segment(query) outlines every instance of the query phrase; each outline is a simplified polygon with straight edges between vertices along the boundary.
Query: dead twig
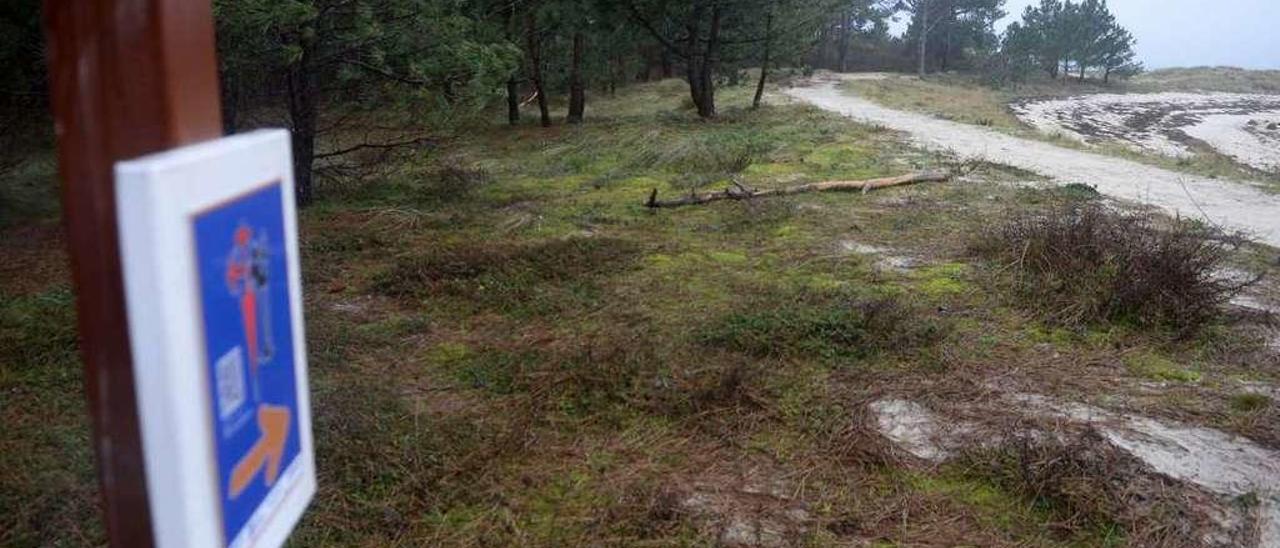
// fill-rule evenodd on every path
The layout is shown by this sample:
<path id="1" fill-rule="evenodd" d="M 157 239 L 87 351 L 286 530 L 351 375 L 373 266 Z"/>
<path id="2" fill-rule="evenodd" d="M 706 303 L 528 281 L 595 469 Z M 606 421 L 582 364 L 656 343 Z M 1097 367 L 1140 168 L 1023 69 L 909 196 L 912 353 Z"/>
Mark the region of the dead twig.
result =
<path id="1" fill-rule="evenodd" d="M 668 200 L 657 200 L 658 189 L 653 189 L 645 205 L 650 208 L 667 208 L 703 204 L 724 200 L 744 200 L 767 197 L 791 195 L 811 192 L 834 191 L 860 191 L 864 193 L 876 189 L 923 182 L 942 182 L 951 179 L 951 173 L 934 171 L 925 171 L 900 176 L 865 180 L 841 181 L 830 181 L 798 185 L 776 189 L 753 190 L 735 181 L 733 186 L 721 191 L 699 194 L 693 193 L 684 197 Z"/>
<path id="2" fill-rule="evenodd" d="M 435 139 L 428 136 L 424 136 L 401 141 L 382 143 L 375 143 L 363 142 L 359 144 L 344 148 L 328 152 L 318 153 L 313 156 L 313 159 L 317 160 L 340 156 L 367 149 L 382 150 L 387 150 L 415 146 L 423 144 L 435 144 Z"/>

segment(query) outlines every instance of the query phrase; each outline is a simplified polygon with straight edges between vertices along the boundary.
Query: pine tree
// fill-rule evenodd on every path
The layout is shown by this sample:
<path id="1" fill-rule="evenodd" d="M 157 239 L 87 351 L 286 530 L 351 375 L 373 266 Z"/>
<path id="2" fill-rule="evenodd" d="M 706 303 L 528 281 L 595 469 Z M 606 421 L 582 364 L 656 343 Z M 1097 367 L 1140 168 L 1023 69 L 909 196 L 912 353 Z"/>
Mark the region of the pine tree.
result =
<path id="1" fill-rule="evenodd" d="M 1020 24 L 1016 27 L 1018 55 L 1030 50 L 1040 66 L 1053 78 L 1074 68 L 1079 80 L 1084 80 L 1088 68 L 1095 67 L 1104 70 L 1104 80 L 1109 80 L 1111 74 L 1119 70 L 1130 72 L 1141 68 L 1133 64 L 1134 54 L 1133 50 L 1134 40 L 1131 34 L 1119 25 L 1104 0 L 1083 0 L 1079 3 L 1057 0 L 1042 0 L 1040 6 L 1027 7 Z M 1006 42 L 1011 38 L 1007 31 Z"/>
<path id="2" fill-rule="evenodd" d="M 1132 49 L 1136 41 L 1128 30 L 1117 25 L 1112 27 L 1102 39 L 1097 58 L 1098 65 L 1104 72 L 1104 82 L 1109 82 L 1112 74 L 1118 74 L 1125 78 L 1141 73 L 1143 69 L 1141 64 L 1135 62 L 1136 52 Z"/>
<path id="3" fill-rule="evenodd" d="M 419 110 L 440 114 L 443 119 L 489 103 L 515 68 L 519 51 L 504 39 L 502 29 L 465 10 L 480 8 L 481 4 L 464 4 L 443 0 L 214 0 L 225 103 L 231 107 L 224 122 L 230 129 L 239 125 L 236 118 L 241 106 L 270 105 L 279 98 L 274 90 L 282 90 L 288 125 L 292 131 L 297 200 L 305 205 L 313 198 L 313 168 L 316 160 L 336 157 L 355 150 L 384 147 L 386 143 L 361 143 L 333 150 L 317 151 L 317 140 L 321 134 L 340 130 L 343 116 L 334 116 L 334 123 L 321 125 L 322 115 L 343 105 L 358 107 L 360 98 L 402 97 L 424 101 L 431 106 Z"/>
<path id="4" fill-rule="evenodd" d="M 735 75 L 749 63 L 760 62 L 765 44 L 769 46 L 771 54 L 775 59 L 784 51 L 808 51 L 816 41 L 817 32 L 830 12 L 838 3 L 834 0 L 810 2 L 786 1 L 787 9 L 778 8 L 780 0 L 627 0 L 623 8 L 632 22 L 647 32 L 669 53 L 684 65 L 692 103 L 702 118 L 715 118 L 717 111 L 715 99 L 718 76 Z"/>

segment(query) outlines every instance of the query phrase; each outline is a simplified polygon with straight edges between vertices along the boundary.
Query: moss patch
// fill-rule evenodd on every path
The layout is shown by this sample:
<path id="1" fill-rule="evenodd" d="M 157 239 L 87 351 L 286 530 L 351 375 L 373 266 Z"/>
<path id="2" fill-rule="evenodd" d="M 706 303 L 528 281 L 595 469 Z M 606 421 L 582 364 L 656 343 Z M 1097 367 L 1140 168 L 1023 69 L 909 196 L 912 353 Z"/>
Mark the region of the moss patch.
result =
<path id="1" fill-rule="evenodd" d="M 1200 372 L 1181 365 L 1163 356 L 1149 352 L 1142 351 L 1125 356 L 1124 363 L 1131 373 L 1154 380 L 1178 382 L 1199 382 L 1202 376 Z"/>
<path id="2" fill-rule="evenodd" d="M 940 298 L 962 294 L 972 289 L 972 285 L 966 280 L 970 270 L 968 265 L 960 263 L 950 263 L 922 268 L 913 275 L 918 281 L 916 285 L 919 292 L 930 298 Z"/>

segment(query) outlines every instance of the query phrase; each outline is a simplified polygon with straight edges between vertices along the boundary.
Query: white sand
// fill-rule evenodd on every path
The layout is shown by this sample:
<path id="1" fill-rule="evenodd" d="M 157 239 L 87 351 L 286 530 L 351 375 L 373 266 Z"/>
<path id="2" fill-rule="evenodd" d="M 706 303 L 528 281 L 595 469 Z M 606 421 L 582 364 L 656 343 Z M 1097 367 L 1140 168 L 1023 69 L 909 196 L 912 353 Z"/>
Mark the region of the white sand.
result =
<path id="1" fill-rule="evenodd" d="M 1141 416 L 1117 413 L 1084 404 L 1058 401 L 1038 394 L 1013 393 L 1005 395 L 1012 409 L 1031 415 L 1092 426 L 1114 447 L 1138 459 L 1154 472 L 1222 496 L 1227 501 L 1250 495 L 1258 497 L 1259 505 L 1251 513 L 1258 527 L 1258 547 L 1280 546 L 1280 454 L 1244 438 L 1213 429 L 1161 421 Z M 943 418 L 916 402 L 900 399 L 881 399 L 870 404 L 879 432 L 900 449 L 926 461 L 937 463 L 946 461 L 964 445 L 963 434 L 973 433 L 974 425 Z M 1221 516 L 1220 525 L 1230 530 L 1236 521 L 1229 516 Z"/>
<path id="2" fill-rule="evenodd" d="M 1111 444 L 1137 458 L 1159 473 L 1200 487 L 1225 497 L 1257 496 L 1260 504 L 1256 510 L 1259 537 L 1257 547 L 1280 547 L 1280 453 L 1260 446 L 1247 439 L 1213 429 L 1163 422 L 1140 416 L 1118 414 L 1084 404 L 1057 402 L 1039 395 L 1018 394 L 1013 399 L 1033 410 L 1057 418 L 1094 425 Z"/>
<path id="3" fill-rule="evenodd" d="M 1225 114 L 1206 116 L 1197 124 L 1181 128 L 1187 135 L 1204 142 L 1219 152 L 1228 156 L 1243 164 L 1265 171 L 1280 172 L 1280 130 L 1267 130 L 1270 124 L 1276 124 L 1280 128 L 1280 112 L 1272 113 L 1231 115 Z"/>
<path id="4" fill-rule="evenodd" d="M 1187 218 L 1201 219 L 1226 228 L 1248 231 L 1264 243 L 1280 247 L 1280 196 L 1270 195 L 1246 183 L 1220 180 L 1179 173 L 1123 159 L 1060 147 L 1047 143 L 1015 137 L 984 128 L 884 107 L 841 91 L 837 77 L 823 77 L 805 86 L 788 89 L 787 94 L 797 99 L 860 121 L 906 132 L 915 144 L 928 149 L 952 153 L 965 158 L 980 158 L 1034 172 L 1062 183 L 1091 184 L 1110 197 L 1156 206 L 1168 213 Z"/>
<path id="5" fill-rule="evenodd" d="M 917 403 L 899 399 L 885 399 L 870 403 L 870 409 L 875 414 L 879 432 L 900 448 L 920 459 L 935 462 L 945 461 L 951 453 L 941 445 L 941 420 L 926 408 Z"/>
<path id="6" fill-rule="evenodd" d="M 1193 154 L 1186 143 L 1189 138 L 1197 139 L 1244 164 L 1262 170 L 1280 170 L 1280 133 L 1264 131 L 1268 123 L 1280 121 L 1280 95 L 1216 93 L 1152 93 L 1148 94 L 1096 94 L 1015 104 L 1010 107 L 1021 120 L 1044 133 L 1061 135 L 1087 143 L 1119 142 L 1136 149 L 1174 157 L 1184 157 Z M 1261 124 L 1247 125 L 1252 120 Z"/>

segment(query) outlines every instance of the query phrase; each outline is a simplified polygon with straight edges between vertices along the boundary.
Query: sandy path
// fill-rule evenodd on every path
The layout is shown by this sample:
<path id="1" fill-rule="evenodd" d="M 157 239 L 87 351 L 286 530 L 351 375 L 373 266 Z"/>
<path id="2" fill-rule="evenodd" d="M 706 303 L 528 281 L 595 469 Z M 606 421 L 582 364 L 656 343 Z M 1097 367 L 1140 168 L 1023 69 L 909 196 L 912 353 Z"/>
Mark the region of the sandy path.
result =
<path id="1" fill-rule="evenodd" d="M 864 122 L 906 132 L 915 143 L 931 150 L 951 152 L 963 158 L 980 158 L 1034 172 L 1062 183 L 1092 184 L 1104 195 L 1156 206 L 1171 214 L 1207 220 L 1222 227 L 1246 231 L 1269 245 L 1280 247 L 1280 196 L 1270 195 L 1246 183 L 1227 182 L 1174 172 L 1127 160 L 1059 147 L 1051 144 L 1014 137 L 983 128 L 939 119 L 926 115 L 890 109 L 851 95 L 839 89 L 837 77 L 816 78 L 811 85 L 785 90 L 788 95 L 816 106 Z"/>

